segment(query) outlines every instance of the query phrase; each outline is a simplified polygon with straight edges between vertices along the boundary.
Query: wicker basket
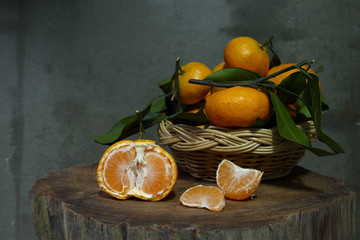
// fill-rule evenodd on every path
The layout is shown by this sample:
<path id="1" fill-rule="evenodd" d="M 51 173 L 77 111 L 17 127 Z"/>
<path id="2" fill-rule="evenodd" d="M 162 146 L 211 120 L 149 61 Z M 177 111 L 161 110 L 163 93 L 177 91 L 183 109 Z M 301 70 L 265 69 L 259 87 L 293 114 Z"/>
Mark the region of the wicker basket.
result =
<path id="1" fill-rule="evenodd" d="M 229 160 L 242 167 L 249 168 L 254 168 L 264 172 L 262 179 L 276 179 L 288 175 L 305 153 L 305 148 L 298 144 L 287 140 L 281 137 L 278 132 L 276 127 L 271 129 L 259 128 L 254 129 L 250 128 L 240 128 L 234 129 L 211 126 L 204 129 L 183 124 L 174 124 L 168 120 L 160 122 L 158 132 L 160 145 L 168 145 L 170 148 L 177 162 L 182 169 L 195 177 L 210 181 L 214 181 L 216 176 L 216 171 L 219 163 L 224 159 Z M 314 140 L 316 136 L 314 125 L 312 121 L 300 123 L 299 127 L 306 133 L 310 140 Z"/>

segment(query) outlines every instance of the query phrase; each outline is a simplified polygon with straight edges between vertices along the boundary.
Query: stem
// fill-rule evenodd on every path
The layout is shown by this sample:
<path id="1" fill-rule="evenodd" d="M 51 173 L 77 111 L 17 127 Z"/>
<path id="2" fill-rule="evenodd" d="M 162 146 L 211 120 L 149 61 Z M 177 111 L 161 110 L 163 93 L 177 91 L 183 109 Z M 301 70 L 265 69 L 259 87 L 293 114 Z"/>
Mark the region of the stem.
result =
<path id="1" fill-rule="evenodd" d="M 180 58 L 178 57 L 176 61 L 175 74 L 174 72 L 175 86 L 175 93 L 177 98 L 177 111 L 181 109 L 182 109 L 181 102 L 181 97 L 179 83 L 179 74 L 183 71 L 180 65 Z M 174 98 L 175 96 L 175 95 L 173 96 Z"/>
<path id="2" fill-rule="evenodd" d="M 176 61 L 176 70 L 180 71 L 181 73 L 182 71 L 180 64 L 180 58 L 178 57 Z"/>
<path id="3" fill-rule="evenodd" d="M 259 83 L 264 82 L 269 79 L 288 71 L 297 68 L 301 68 L 301 66 L 306 65 L 310 65 L 315 62 L 313 61 L 315 60 L 305 60 L 295 65 L 290 66 L 272 74 L 250 81 L 246 81 L 230 83 L 218 83 L 206 80 L 202 80 L 190 79 L 189 82 L 195 84 L 212 86 L 217 87 L 223 87 L 227 88 L 235 86 L 253 86 L 258 84 Z"/>
<path id="4" fill-rule="evenodd" d="M 186 72 L 181 68 L 180 63 L 180 58 L 178 58 L 176 63 L 176 67 L 178 70 L 178 75 L 182 75 Z"/>
<path id="5" fill-rule="evenodd" d="M 275 34 L 273 34 L 267 41 L 260 46 L 260 47 L 262 51 L 264 47 L 268 45 L 270 45 L 271 48 L 272 46 L 272 41 L 275 36 Z"/>
<path id="6" fill-rule="evenodd" d="M 140 115 L 139 111 L 137 110 L 136 109 L 136 114 L 138 118 L 139 122 L 139 139 L 142 139 L 143 137 L 144 129 L 143 125 L 142 118 Z"/>
<path id="7" fill-rule="evenodd" d="M 171 79 L 171 83 L 173 87 L 172 86 L 172 91 L 169 93 L 173 94 L 168 98 L 167 97 L 168 104 L 171 104 L 171 109 L 175 109 L 175 113 L 183 108 L 183 106 L 181 102 L 181 95 L 179 83 L 179 75 L 182 70 L 180 64 L 180 60 L 179 56 L 176 60 L 175 69 L 175 71 Z"/>
<path id="8" fill-rule="evenodd" d="M 179 71 L 181 72 L 182 70 L 180 66 L 180 60 L 179 56 L 176 60 L 175 71 L 173 75 L 172 80 L 176 82 L 175 83 L 174 90 L 175 90 L 172 97 L 171 96 L 171 100 L 172 102 L 175 98 L 175 95 L 180 101 L 179 86 Z"/>
<path id="9" fill-rule="evenodd" d="M 283 73 L 291 70 L 296 68 L 300 68 L 304 65 L 310 65 L 314 63 L 315 62 L 312 58 L 312 60 L 305 60 L 295 65 L 290 66 L 272 74 L 263 77 L 253 81 L 257 83 L 262 81 L 267 80 Z"/>

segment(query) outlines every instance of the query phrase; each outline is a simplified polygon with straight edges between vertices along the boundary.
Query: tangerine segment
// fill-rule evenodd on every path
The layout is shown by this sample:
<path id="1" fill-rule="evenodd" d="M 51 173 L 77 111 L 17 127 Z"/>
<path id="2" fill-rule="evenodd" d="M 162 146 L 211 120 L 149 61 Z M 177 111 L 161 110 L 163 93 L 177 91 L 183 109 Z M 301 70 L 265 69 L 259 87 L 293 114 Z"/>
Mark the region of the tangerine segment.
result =
<path id="1" fill-rule="evenodd" d="M 238 166 L 232 162 L 228 160 L 224 159 L 219 165 L 217 171 L 216 178 L 217 184 L 224 193 L 227 198 L 235 200 L 242 200 L 246 199 L 255 193 L 260 183 L 263 172 L 255 169 L 250 169 L 242 168 Z"/>
<path id="2" fill-rule="evenodd" d="M 142 189 L 146 194 L 154 195 L 155 194 L 162 194 L 167 188 L 168 183 L 172 181 L 173 176 L 172 171 L 172 166 L 166 157 L 165 159 L 163 153 L 153 152 L 146 150 L 144 154 L 144 159 L 147 165 L 146 170 L 147 171 L 141 183 Z"/>
<path id="3" fill-rule="evenodd" d="M 104 182 L 109 190 L 118 194 L 122 196 L 127 196 L 127 194 L 133 186 L 133 181 L 132 183 L 131 178 L 127 173 L 131 167 L 132 159 L 134 159 L 136 155 L 136 151 L 134 147 L 130 147 L 126 145 L 122 145 L 124 146 L 119 146 L 119 148 L 111 152 L 107 157 L 108 161 L 104 162 L 104 169 L 103 173 L 104 177 Z M 121 172 L 121 178 L 118 177 Z"/>
<path id="4" fill-rule="evenodd" d="M 175 161 L 171 155 L 152 141 L 148 140 L 138 140 L 134 141 L 124 140 L 111 145 L 104 154 L 99 163 L 97 171 L 97 177 L 100 188 L 112 196 L 119 199 L 126 199 L 132 196 L 146 200 L 157 201 L 167 196 L 172 190 L 176 182 L 178 174 L 177 167 Z"/>
<path id="5" fill-rule="evenodd" d="M 197 185 L 186 190 L 180 197 L 180 201 L 184 206 L 201 208 L 205 208 L 211 211 L 222 211 L 225 205 L 225 198 L 223 193 L 220 188 L 216 187 L 210 186 Z"/>

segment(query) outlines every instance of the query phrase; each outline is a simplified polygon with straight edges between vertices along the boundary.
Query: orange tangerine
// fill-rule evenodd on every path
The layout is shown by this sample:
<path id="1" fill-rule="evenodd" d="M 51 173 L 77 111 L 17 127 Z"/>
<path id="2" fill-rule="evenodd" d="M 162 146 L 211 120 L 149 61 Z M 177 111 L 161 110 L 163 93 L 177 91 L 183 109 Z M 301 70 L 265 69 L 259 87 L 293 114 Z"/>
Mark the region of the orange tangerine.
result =
<path id="1" fill-rule="evenodd" d="M 189 83 L 190 79 L 202 80 L 212 73 L 211 69 L 206 66 L 205 64 L 197 62 L 191 62 L 181 67 L 181 71 L 179 74 L 179 85 L 181 101 L 184 104 L 189 104 L 187 105 L 195 104 L 201 101 L 211 90 L 211 86 L 202 85 Z M 173 88 L 174 86 L 176 84 L 173 84 Z"/>
<path id="2" fill-rule="evenodd" d="M 224 127 L 249 127 L 256 122 L 257 119 L 268 120 L 271 116 L 271 107 L 270 100 L 267 94 L 254 88 L 248 87 L 236 86 L 227 89 L 215 92 L 206 99 L 205 107 L 206 115 L 212 125 Z"/>
<path id="3" fill-rule="evenodd" d="M 263 172 L 255 169 L 250 169 L 242 168 L 238 166 L 232 162 L 225 159 L 219 164 L 216 175 L 217 184 L 224 193 L 226 198 L 234 200 L 243 200 L 248 198 L 254 194 L 258 187 L 260 183 L 262 176 Z"/>
<path id="4" fill-rule="evenodd" d="M 178 173 L 177 166 L 173 157 L 166 151 L 162 148 L 156 145 L 154 141 L 140 139 L 135 141 L 127 140 L 123 140 L 116 143 L 109 147 L 103 155 L 98 165 L 97 174 L 97 178 L 99 186 L 103 191 L 118 199 L 126 199 L 133 196 L 144 200 L 157 201 L 167 196 L 173 189 L 177 180 Z"/>
<path id="5" fill-rule="evenodd" d="M 226 46 L 224 52 L 224 57 L 225 63 L 227 67 L 236 67 L 246 69 L 254 72 L 264 77 L 269 70 L 270 62 L 270 58 L 267 49 L 254 39 L 250 37 L 242 37 L 238 37 L 231 40 Z"/>
<path id="6" fill-rule="evenodd" d="M 190 207 L 205 208 L 211 211 L 222 211 L 225 205 L 225 198 L 223 193 L 220 188 L 212 186 L 209 186 L 197 185 L 186 190 L 180 197 L 180 202 L 185 206 Z"/>

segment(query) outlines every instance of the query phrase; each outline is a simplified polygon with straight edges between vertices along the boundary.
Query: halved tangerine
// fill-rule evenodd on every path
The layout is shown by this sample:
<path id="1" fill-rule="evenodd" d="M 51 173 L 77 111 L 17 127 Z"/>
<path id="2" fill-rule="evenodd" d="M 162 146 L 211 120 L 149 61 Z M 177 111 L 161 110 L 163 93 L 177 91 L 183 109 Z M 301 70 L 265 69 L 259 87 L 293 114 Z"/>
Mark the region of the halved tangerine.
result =
<path id="1" fill-rule="evenodd" d="M 190 207 L 205 208 L 211 211 L 222 211 L 225 205 L 225 198 L 223 193 L 220 188 L 212 186 L 209 186 L 197 185 L 186 190 L 180 197 L 180 202 L 184 205 Z"/>
<path id="2" fill-rule="evenodd" d="M 133 196 L 145 200 L 158 201 L 165 197 L 171 192 L 175 185 L 178 175 L 177 165 L 174 159 L 169 153 L 159 146 L 153 141 L 140 139 L 135 141 L 127 140 L 119 141 L 108 148 L 102 157 L 98 165 L 97 174 L 97 178 L 100 188 L 105 192 L 118 199 L 126 199 Z"/>
<path id="3" fill-rule="evenodd" d="M 227 198 L 235 200 L 242 200 L 246 199 L 254 194 L 260 184 L 263 172 L 255 169 L 249 169 L 243 168 L 239 166 L 228 160 L 224 159 L 218 166 L 216 177 L 217 184 L 224 193 Z"/>

